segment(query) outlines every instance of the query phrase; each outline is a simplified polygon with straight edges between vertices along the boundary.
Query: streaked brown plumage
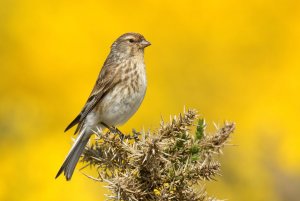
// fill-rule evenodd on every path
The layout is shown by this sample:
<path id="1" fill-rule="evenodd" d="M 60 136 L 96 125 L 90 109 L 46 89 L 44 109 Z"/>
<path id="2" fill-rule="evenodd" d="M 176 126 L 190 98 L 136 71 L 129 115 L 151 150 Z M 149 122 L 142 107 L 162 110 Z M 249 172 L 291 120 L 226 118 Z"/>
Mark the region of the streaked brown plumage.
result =
<path id="1" fill-rule="evenodd" d="M 138 109 L 145 95 L 147 85 L 144 61 L 144 48 L 150 45 L 141 34 L 135 33 L 126 33 L 121 36 L 112 44 L 110 53 L 105 61 L 94 87 L 85 105 L 80 113 L 69 125 L 65 130 L 66 131 L 78 124 L 75 133 L 79 132 L 79 134 L 62 166 L 58 172 L 56 178 L 63 172 L 67 180 L 70 180 L 77 163 L 90 137 L 97 128 L 102 128 L 106 125 L 112 127 L 125 123 Z"/>

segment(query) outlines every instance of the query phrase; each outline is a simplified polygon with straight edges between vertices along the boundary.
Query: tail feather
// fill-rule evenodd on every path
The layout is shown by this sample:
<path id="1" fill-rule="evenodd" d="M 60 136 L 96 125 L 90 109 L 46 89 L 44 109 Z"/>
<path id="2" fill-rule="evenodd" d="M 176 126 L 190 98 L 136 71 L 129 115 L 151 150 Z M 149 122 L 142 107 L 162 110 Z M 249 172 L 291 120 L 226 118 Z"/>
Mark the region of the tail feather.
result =
<path id="1" fill-rule="evenodd" d="M 85 132 L 83 130 L 81 134 L 78 136 L 65 160 L 63 164 L 59 170 L 55 178 L 59 177 L 63 171 L 66 178 L 66 180 L 70 180 L 77 164 L 81 155 L 84 150 L 85 147 L 89 140 L 90 136 L 91 135 Z"/>

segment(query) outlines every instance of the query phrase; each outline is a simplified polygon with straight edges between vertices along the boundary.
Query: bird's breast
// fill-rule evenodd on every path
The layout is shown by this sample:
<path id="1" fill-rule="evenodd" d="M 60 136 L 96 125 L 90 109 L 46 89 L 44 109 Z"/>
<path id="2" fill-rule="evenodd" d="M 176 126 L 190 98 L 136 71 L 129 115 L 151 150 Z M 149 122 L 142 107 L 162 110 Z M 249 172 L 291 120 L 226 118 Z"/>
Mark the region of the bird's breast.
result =
<path id="1" fill-rule="evenodd" d="M 104 103 L 102 108 L 103 108 L 102 116 L 103 120 L 106 124 L 116 126 L 125 123 L 137 110 L 141 104 L 144 98 L 146 92 L 147 84 L 146 74 L 145 70 L 145 66 L 143 62 L 132 62 L 127 65 L 129 66 L 124 66 L 123 73 L 121 81 L 110 93 L 106 95 L 105 100 L 101 101 Z"/>
<path id="2" fill-rule="evenodd" d="M 137 62 L 137 63 L 131 65 L 133 66 L 129 73 L 124 76 L 128 76 L 123 80 L 127 80 L 124 83 L 124 90 L 123 97 L 124 97 L 122 101 L 125 105 L 129 105 L 132 109 L 132 110 L 136 111 L 140 105 L 145 95 L 147 86 L 147 82 L 144 63 L 142 61 L 141 63 Z"/>

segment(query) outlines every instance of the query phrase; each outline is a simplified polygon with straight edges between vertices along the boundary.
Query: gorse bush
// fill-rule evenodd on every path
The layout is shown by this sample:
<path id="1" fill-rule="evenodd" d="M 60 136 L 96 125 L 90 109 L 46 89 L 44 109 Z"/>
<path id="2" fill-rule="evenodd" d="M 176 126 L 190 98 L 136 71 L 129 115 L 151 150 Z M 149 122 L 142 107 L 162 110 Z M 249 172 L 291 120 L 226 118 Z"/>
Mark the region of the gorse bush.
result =
<path id="1" fill-rule="evenodd" d="M 152 132 L 137 132 L 133 130 L 132 134 L 127 136 L 111 131 L 104 133 L 100 131 L 96 132 L 97 136 L 95 141 L 91 146 L 86 148 L 82 158 L 82 161 L 95 168 L 98 173 L 98 177 L 88 177 L 100 182 L 106 182 L 112 194 L 107 196 L 108 200 L 137 201 L 165 201 L 169 200 L 180 201 L 195 201 L 218 200 L 207 195 L 204 186 L 206 181 L 211 180 L 218 176 L 220 171 L 220 165 L 215 156 L 222 153 L 222 149 L 227 143 L 231 133 L 235 130 L 235 123 L 225 123 L 223 127 L 216 130 L 215 133 L 209 134 L 205 132 L 206 127 L 204 119 L 199 119 L 196 110 L 187 110 L 182 114 L 172 117 L 169 124 L 162 120 L 158 129 Z"/>

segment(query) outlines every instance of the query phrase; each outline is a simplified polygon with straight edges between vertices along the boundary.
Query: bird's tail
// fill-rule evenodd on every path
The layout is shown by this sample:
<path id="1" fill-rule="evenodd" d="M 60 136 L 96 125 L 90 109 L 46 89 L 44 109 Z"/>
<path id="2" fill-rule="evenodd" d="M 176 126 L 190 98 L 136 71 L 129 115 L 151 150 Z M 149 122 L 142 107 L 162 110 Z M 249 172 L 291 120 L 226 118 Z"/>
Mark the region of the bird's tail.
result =
<path id="1" fill-rule="evenodd" d="M 86 132 L 86 129 L 84 129 L 79 135 L 74 143 L 63 164 L 59 170 L 55 178 L 59 177 L 63 171 L 66 178 L 66 180 L 70 180 L 81 155 L 84 150 L 85 147 L 88 142 L 91 135 Z"/>

